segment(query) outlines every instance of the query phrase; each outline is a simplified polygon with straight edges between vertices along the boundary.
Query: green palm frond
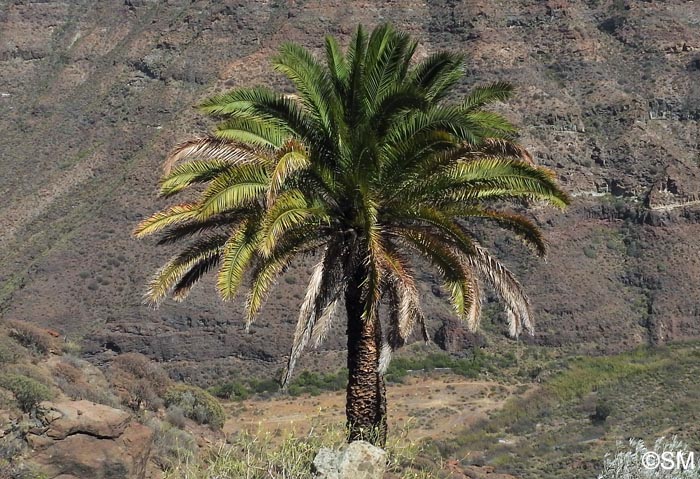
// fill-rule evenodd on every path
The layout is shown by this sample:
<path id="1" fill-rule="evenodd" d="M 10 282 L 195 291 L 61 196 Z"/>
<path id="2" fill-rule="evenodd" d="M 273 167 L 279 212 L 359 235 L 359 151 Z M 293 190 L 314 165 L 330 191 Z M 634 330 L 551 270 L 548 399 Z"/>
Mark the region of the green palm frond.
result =
<path id="1" fill-rule="evenodd" d="M 232 166 L 228 161 L 215 159 L 209 160 L 195 160 L 178 165 L 167 175 L 161 180 L 160 195 L 165 198 L 169 197 L 179 192 L 196 183 L 204 183 L 210 181 Z"/>
<path id="2" fill-rule="evenodd" d="M 277 148 L 290 137 L 284 126 L 278 122 L 268 118 L 248 117 L 237 117 L 226 120 L 218 125 L 215 133 L 218 138 L 228 141 L 232 141 L 243 142 L 261 147 Z"/>
<path id="3" fill-rule="evenodd" d="M 473 88 L 466 97 L 462 100 L 461 105 L 466 111 L 472 111 L 480 109 L 494 102 L 504 102 L 512 96 L 513 92 L 513 86 L 505 82 L 495 82 L 489 85 Z"/>
<path id="4" fill-rule="evenodd" d="M 470 303 L 474 300 L 472 274 L 469 269 L 465 267 L 461 254 L 455 250 L 454 246 L 433 233 L 405 227 L 392 228 L 392 233 L 397 235 L 400 240 L 405 242 L 411 247 L 417 250 L 420 254 L 431 262 L 443 279 L 445 288 L 450 293 L 450 301 L 458 317 L 463 320 L 467 318 Z"/>
<path id="5" fill-rule="evenodd" d="M 165 209 L 140 222 L 133 234 L 138 238 L 160 232 L 160 245 L 191 241 L 157 273 L 149 285 L 148 297 L 155 305 L 169 295 L 180 301 L 205 274 L 217 270 L 216 286 L 223 300 L 231 300 L 248 280 L 246 328 L 250 326 L 277 280 L 299 255 L 323 250 L 321 261 L 315 266 L 303 301 L 284 378 L 286 384 L 301 353 L 309 342 L 318 344 L 328 332 L 344 295 L 357 303 L 348 308 L 354 321 L 371 321 L 383 335 L 382 366 L 386 366 L 393 350 L 403 345 L 417 325 L 428 339 L 412 257 L 424 257 L 440 275 L 456 315 L 473 330 L 480 324 L 482 285 L 490 285 L 503 298 L 512 336 L 532 329 L 532 316 L 527 297 L 513 274 L 478 243 L 473 225 L 485 221 L 516 235 L 543 257 L 548 246 L 539 227 L 521 211 L 532 200 L 562 208 L 571 202 L 551 171 L 538 166 L 524 145 L 517 144 L 517 131 L 505 116 L 488 108 L 511 97 L 513 86 L 502 81 L 474 88 L 462 99 L 452 96 L 465 71 L 463 55 L 441 51 L 413 64 L 417 42 L 386 23 L 368 33 L 359 25 L 345 50 L 334 37 L 326 37 L 321 60 L 296 43 L 284 44 L 273 59 L 273 68 L 295 88 L 289 95 L 264 87 L 240 88 L 205 99 L 199 109 L 218 123 L 212 135 L 179 144 L 166 158 L 160 189 L 163 198 L 191 190 L 195 200 Z M 380 302 L 387 301 L 388 317 L 379 321 Z M 512 211 L 502 209 L 503 201 L 510 202 Z"/>
<path id="6" fill-rule="evenodd" d="M 348 64 L 342 52 L 339 44 L 335 38 L 331 36 L 326 36 L 325 41 L 325 46 L 326 60 L 331 80 L 334 85 L 336 94 L 338 98 L 344 97 L 348 87 L 348 81 L 349 71 Z"/>
<path id="7" fill-rule="evenodd" d="M 450 241 L 464 253 L 469 255 L 473 250 L 473 245 L 471 236 L 455 221 L 451 215 L 445 214 L 444 210 L 428 206 L 421 206 L 417 207 L 411 207 L 394 212 L 393 217 L 398 222 L 402 224 L 406 222 L 427 225 L 432 232 L 437 233 L 450 239 Z M 409 197 L 408 202 L 412 201 Z"/>
<path id="8" fill-rule="evenodd" d="M 229 169 L 214 179 L 202 194 L 199 205 L 199 218 L 204 219 L 217 215 L 248 206 L 262 199 L 268 188 L 269 182 L 269 175 L 267 170 L 264 166 L 253 164 L 242 164 Z"/>
<path id="9" fill-rule="evenodd" d="M 483 130 L 477 119 L 472 118 L 457 106 L 433 106 L 431 108 L 419 111 L 414 111 L 409 115 L 405 115 L 400 122 L 394 122 L 393 127 L 387 132 L 385 142 L 387 148 L 401 149 L 406 143 L 427 140 L 432 141 L 436 136 L 441 139 L 442 147 L 458 145 L 462 143 L 477 144 L 481 141 L 481 134 Z M 422 150 L 426 147 L 422 145 L 417 145 Z"/>
<path id="10" fill-rule="evenodd" d="M 273 201 L 282 188 L 286 181 L 295 174 L 301 171 L 308 169 L 311 165 L 307 152 L 303 144 L 297 141 L 291 140 L 281 148 L 279 150 L 277 163 L 271 176 L 269 189 L 267 195 L 267 201 L 270 206 Z"/>
<path id="11" fill-rule="evenodd" d="M 268 256 L 256 254 L 254 258 L 250 283 L 250 289 L 246 303 L 246 328 L 250 327 L 259 312 L 270 289 L 274 285 L 281 274 L 285 272 L 295 258 L 309 252 L 318 250 L 328 243 L 328 238 L 324 235 L 319 233 L 317 229 L 306 226 L 289 231 L 275 243 L 274 248 Z"/>
<path id="12" fill-rule="evenodd" d="M 149 282 L 147 291 L 144 297 L 147 302 L 155 306 L 159 305 L 167 296 L 171 291 L 192 269 L 197 268 L 199 264 L 212 258 L 217 257 L 222 253 L 224 245 L 229 238 L 225 235 L 214 235 L 199 240 L 195 242 L 173 258 L 160 269 Z"/>
<path id="13" fill-rule="evenodd" d="M 179 223 L 183 223 L 196 218 L 198 214 L 198 205 L 194 203 L 188 203 L 173 206 L 154 214 L 140 223 L 133 232 L 133 235 L 138 238 L 141 238 L 160 231 L 168 227 Z"/>
<path id="14" fill-rule="evenodd" d="M 163 245 L 175 243 L 203 233 L 212 232 L 221 232 L 224 228 L 229 229 L 234 225 L 236 225 L 245 220 L 254 217 L 256 213 L 254 208 L 241 208 L 241 209 L 230 211 L 224 214 L 212 216 L 204 220 L 198 218 L 169 227 L 166 231 L 162 232 L 158 241 L 158 245 Z"/>
<path id="15" fill-rule="evenodd" d="M 290 96 L 279 93 L 265 87 L 255 87 L 253 88 L 241 88 L 225 94 L 217 95 L 206 100 L 200 107 L 201 111 L 228 120 L 248 120 L 252 123 L 257 123 L 261 128 L 264 124 L 272 128 L 280 128 L 279 134 L 284 137 L 293 136 L 309 141 L 316 137 L 316 131 L 309 115 Z M 258 130 L 249 133 L 259 136 Z"/>
<path id="16" fill-rule="evenodd" d="M 310 204 L 306 196 L 299 190 L 288 190 L 281 194 L 267 210 L 261 222 L 260 233 L 262 240 L 260 246 L 260 252 L 265 256 L 270 255 L 275 248 L 277 242 L 287 231 L 306 225 L 320 225 L 329 222 L 329 217 L 326 210 L 319 204 Z"/>
<path id="17" fill-rule="evenodd" d="M 464 202 L 477 202 L 492 199 L 504 199 L 522 197 L 544 201 L 557 207 L 562 208 L 569 204 L 570 198 L 556 183 L 552 172 L 544 168 L 535 166 L 523 161 L 497 157 L 481 157 L 474 159 L 466 159 L 455 165 L 438 172 L 424 181 L 417 181 L 409 194 L 420 197 L 431 196 L 441 201 Z M 440 190 L 441 194 L 435 194 L 435 190 Z"/>
<path id="18" fill-rule="evenodd" d="M 473 128 L 478 128 L 479 145 L 483 140 L 481 139 L 492 137 L 509 137 L 517 132 L 517 128 L 501 115 L 493 112 L 480 110 L 482 111 L 473 111 L 465 112 L 465 117 L 468 121 L 470 126 L 474 124 Z"/>
<path id="19" fill-rule="evenodd" d="M 210 271 L 218 266 L 221 258 L 220 254 L 214 254 L 202 258 L 196 263 L 191 266 L 190 268 L 174 286 L 171 294 L 174 300 L 179 301 L 183 301 L 187 296 L 195 284 Z"/>
<path id="20" fill-rule="evenodd" d="M 275 70 L 285 75 L 295 86 L 307 111 L 318 121 L 319 127 L 329 134 L 335 131 L 333 109 L 339 110 L 339 105 L 335 104 L 337 100 L 333 86 L 326 72 L 310 53 L 305 48 L 293 43 L 286 43 L 281 46 L 278 55 L 272 59 Z"/>
<path id="21" fill-rule="evenodd" d="M 354 33 L 347 51 L 346 57 L 349 68 L 348 87 L 347 92 L 344 98 L 344 105 L 346 120 L 348 126 L 351 130 L 355 130 L 359 127 L 358 122 L 365 116 L 362 112 L 362 106 L 364 103 L 364 90 L 362 85 L 365 68 L 364 59 L 367 48 L 367 35 L 360 24 Z"/>
<path id="22" fill-rule="evenodd" d="M 409 81 L 422 89 L 426 92 L 426 97 L 429 101 L 434 102 L 441 100 L 449 91 L 462 77 L 464 73 L 464 55 L 447 52 L 439 52 L 431 55 L 417 65 L 409 74 Z"/>
<path id="23" fill-rule="evenodd" d="M 248 329 L 253 322 L 256 316 L 259 312 L 268 294 L 270 289 L 274 284 L 281 273 L 289 266 L 296 255 L 294 251 L 284 254 L 280 254 L 261 259 L 258 266 L 253 270 L 251 282 L 251 288 L 246 303 L 246 325 Z"/>
<path id="24" fill-rule="evenodd" d="M 532 222 L 522 215 L 518 214 L 470 206 L 465 206 L 461 202 L 452 207 L 444 207 L 443 210 L 448 210 L 450 213 L 462 218 L 481 218 L 489 220 L 501 227 L 514 233 L 536 252 L 538 256 L 542 257 L 546 256 L 548 244 L 543 235 L 541 230 Z"/>
<path id="25" fill-rule="evenodd" d="M 515 142 L 502 138 L 486 138 L 477 146 L 472 146 L 472 151 L 464 155 L 466 157 L 483 156 L 487 156 L 505 158 L 510 158 L 524 161 L 530 164 L 534 165 L 534 160 L 530 152 Z"/>
<path id="26" fill-rule="evenodd" d="M 256 230 L 255 225 L 251 222 L 246 222 L 232 234 L 223 247 L 221 265 L 217 278 L 217 289 L 223 300 L 232 300 L 235 296 L 243 282 L 245 272 L 248 266 L 256 248 Z"/>
<path id="27" fill-rule="evenodd" d="M 409 62 L 417 45 L 407 34 L 395 31 L 388 24 L 375 30 L 370 38 L 365 64 L 366 72 L 364 97 L 368 103 L 366 111 L 370 117 L 376 112 L 376 105 L 380 104 L 394 90 L 396 86 L 401 84 L 406 71 L 406 66 Z"/>

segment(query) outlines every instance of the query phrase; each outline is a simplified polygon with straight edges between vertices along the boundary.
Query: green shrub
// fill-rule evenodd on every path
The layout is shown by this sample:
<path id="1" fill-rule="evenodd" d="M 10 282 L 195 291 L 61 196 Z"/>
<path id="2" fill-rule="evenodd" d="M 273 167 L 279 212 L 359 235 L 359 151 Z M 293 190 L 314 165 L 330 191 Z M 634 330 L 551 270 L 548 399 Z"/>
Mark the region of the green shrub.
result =
<path id="1" fill-rule="evenodd" d="M 201 424 L 208 424 L 215 429 L 219 429 L 223 426 L 225 419 L 225 413 L 222 407 L 215 397 L 203 389 L 190 385 L 178 384 L 170 389 L 165 395 L 164 399 L 166 407 L 176 406 L 182 409 L 185 416 Z"/>
<path id="2" fill-rule="evenodd" d="M 25 412 L 30 412 L 42 401 L 51 399 L 52 394 L 49 388 L 34 379 L 23 375 L 11 373 L 7 373 L 0 376 L 0 386 L 11 391 L 14 395 L 19 407 Z"/>
<path id="3" fill-rule="evenodd" d="M 9 456 L 4 459 L 0 459 L 0 478 L 15 479 L 44 479 L 47 477 L 40 472 L 38 472 L 32 467 L 19 461 L 14 461 L 11 459 L 15 456 Z M 20 437 L 19 441 L 23 441 Z"/>
<path id="4" fill-rule="evenodd" d="M 264 379 L 262 380 L 252 380 L 249 382 L 249 386 L 252 391 L 257 394 L 275 393 L 280 389 L 280 385 L 278 381 L 273 379 Z"/>
<path id="5" fill-rule="evenodd" d="M 583 251 L 585 256 L 590 259 L 594 259 L 597 258 L 597 252 L 594 246 L 588 246 L 584 247 Z"/>
<path id="6" fill-rule="evenodd" d="M 590 418 L 595 422 L 604 422 L 612 413 L 612 406 L 607 400 L 601 400 L 596 404 L 595 411 Z"/>
<path id="7" fill-rule="evenodd" d="M 3 336 L 0 336 L 0 363 L 9 364 L 15 363 L 19 359 L 22 357 L 22 349 L 13 341 L 7 337 Z"/>
<path id="8" fill-rule="evenodd" d="M 62 345 L 62 351 L 67 355 L 78 357 L 80 354 L 82 349 L 80 344 L 78 342 L 71 340 L 66 340 Z"/>
<path id="9" fill-rule="evenodd" d="M 170 424 L 180 429 L 184 429 L 186 422 L 186 418 L 183 410 L 178 406 L 174 405 L 167 408 L 166 413 L 166 421 Z"/>
<path id="10" fill-rule="evenodd" d="M 467 358 L 456 358 L 444 353 L 432 353 L 426 356 L 408 358 L 402 357 L 394 358 L 391 363 L 387 371 L 386 376 L 387 381 L 392 382 L 402 382 L 409 371 L 431 371 L 437 369 L 449 369 L 454 373 L 460 375 L 473 378 L 478 376 L 485 367 L 487 362 L 482 354 L 477 349 L 472 356 Z M 503 358 L 502 361 L 507 362 L 510 358 Z"/>
<path id="11" fill-rule="evenodd" d="M 171 470 L 178 464 L 183 462 L 189 463 L 196 459 L 198 448 L 195 438 L 189 433 L 170 424 L 153 419 L 147 425 L 152 428 L 154 432 L 153 444 L 154 448 L 152 456 L 154 462 L 163 470 Z"/>
<path id="12" fill-rule="evenodd" d="M 347 384 L 347 370 L 342 369 L 336 373 L 328 373 L 322 374 L 310 371 L 304 371 L 290 384 L 290 390 L 294 385 L 300 393 L 307 393 L 312 395 L 316 395 L 321 391 L 335 391 L 344 389 Z"/>
<path id="13" fill-rule="evenodd" d="M 209 389 L 210 393 L 217 397 L 229 400 L 245 400 L 250 396 L 251 392 L 246 385 L 239 381 L 231 381 L 221 385 L 214 386 Z"/>
<path id="14" fill-rule="evenodd" d="M 302 388 L 299 386 L 295 384 L 291 384 L 287 389 L 287 393 L 290 395 L 294 397 L 300 396 L 303 392 Z"/>
<path id="15" fill-rule="evenodd" d="M 336 391 L 344 389 L 347 383 L 347 370 L 343 369 L 335 373 L 320 373 L 308 371 L 304 371 L 289 384 L 287 391 L 289 395 L 296 396 L 303 394 L 318 395 L 323 391 Z M 260 395 L 270 395 L 279 391 L 280 385 L 277 380 L 269 378 L 267 379 L 251 379 L 245 382 L 235 380 L 209 388 L 209 392 L 219 398 L 231 400 L 244 400 L 255 394 Z"/>

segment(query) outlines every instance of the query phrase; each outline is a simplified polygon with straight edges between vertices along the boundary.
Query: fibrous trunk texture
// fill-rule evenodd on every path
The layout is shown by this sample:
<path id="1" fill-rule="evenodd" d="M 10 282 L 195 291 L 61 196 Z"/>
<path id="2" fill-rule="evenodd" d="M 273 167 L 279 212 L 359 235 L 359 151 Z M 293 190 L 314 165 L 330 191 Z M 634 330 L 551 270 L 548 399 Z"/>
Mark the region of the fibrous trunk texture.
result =
<path id="1" fill-rule="evenodd" d="M 382 337 L 381 328 L 378 318 L 367 320 L 362 318 L 363 300 L 360 286 L 363 278 L 362 268 L 358 268 L 356 274 L 352 275 L 346 290 L 345 297 L 348 320 L 347 336 L 348 342 L 348 378 L 346 411 L 348 431 L 348 441 L 363 440 L 384 448 L 387 432 L 386 403 L 386 390 L 383 376 L 378 372 Z"/>

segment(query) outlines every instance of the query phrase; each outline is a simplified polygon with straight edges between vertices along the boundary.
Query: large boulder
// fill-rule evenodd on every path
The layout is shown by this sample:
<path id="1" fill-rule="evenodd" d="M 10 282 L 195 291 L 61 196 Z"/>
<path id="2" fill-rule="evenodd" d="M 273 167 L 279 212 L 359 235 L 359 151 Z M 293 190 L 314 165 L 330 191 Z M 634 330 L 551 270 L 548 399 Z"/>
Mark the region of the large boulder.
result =
<path id="1" fill-rule="evenodd" d="M 365 441 L 355 441 L 336 450 L 325 448 L 320 449 L 314 460 L 312 470 L 314 479 L 382 479 L 386 469 L 386 452 L 379 448 Z"/>
<path id="2" fill-rule="evenodd" d="M 28 459 L 49 479 L 144 479 L 153 439 L 153 430 L 133 420 L 128 413 L 111 407 L 86 401 L 69 401 L 59 403 L 43 402 L 37 412 L 37 418 L 43 426 L 35 428 L 26 435 L 27 442 L 33 451 Z"/>
<path id="3" fill-rule="evenodd" d="M 48 428 L 45 433 L 49 437 L 55 439 L 63 439 L 76 433 L 81 433 L 100 438 L 116 438 L 122 434 L 131 421 L 130 414 L 122 410 L 84 400 L 78 401 L 69 401 L 57 403 L 41 403 L 39 416 Z"/>

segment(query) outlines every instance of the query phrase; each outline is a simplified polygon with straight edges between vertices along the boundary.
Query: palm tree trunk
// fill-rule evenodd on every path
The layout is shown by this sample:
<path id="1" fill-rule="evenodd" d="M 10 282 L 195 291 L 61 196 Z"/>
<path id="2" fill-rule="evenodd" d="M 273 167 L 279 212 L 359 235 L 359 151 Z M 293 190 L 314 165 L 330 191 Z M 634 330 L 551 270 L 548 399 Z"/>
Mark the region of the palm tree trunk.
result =
<path id="1" fill-rule="evenodd" d="M 366 321 L 362 319 L 363 305 L 361 286 L 364 268 L 358 267 L 356 272 L 349 280 L 345 295 L 346 308 L 348 320 L 347 334 L 348 342 L 348 377 L 346 411 L 348 434 L 348 441 L 365 440 L 380 447 L 385 447 L 387 430 L 386 405 L 386 390 L 383 376 L 378 372 L 381 347 L 381 328 L 378 318 L 372 321 Z"/>

